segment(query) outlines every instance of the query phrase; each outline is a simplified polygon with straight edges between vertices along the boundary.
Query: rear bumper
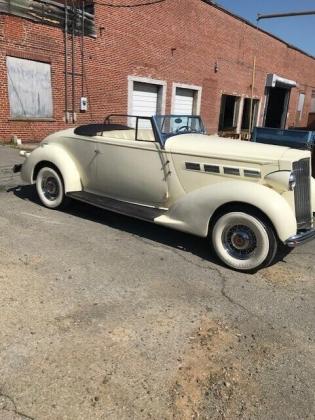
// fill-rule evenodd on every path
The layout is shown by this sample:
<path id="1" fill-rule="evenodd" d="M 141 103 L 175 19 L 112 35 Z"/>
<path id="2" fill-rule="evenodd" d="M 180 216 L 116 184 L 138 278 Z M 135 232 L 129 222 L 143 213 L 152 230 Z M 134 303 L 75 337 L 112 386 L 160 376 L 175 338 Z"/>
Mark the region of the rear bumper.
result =
<path id="1" fill-rule="evenodd" d="M 315 228 L 311 229 L 302 231 L 291 237 L 287 240 L 285 241 L 285 245 L 286 245 L 291 248 L 293 248 L 295 247 L 303 244 L 314 239 L 315 239 Z"/>

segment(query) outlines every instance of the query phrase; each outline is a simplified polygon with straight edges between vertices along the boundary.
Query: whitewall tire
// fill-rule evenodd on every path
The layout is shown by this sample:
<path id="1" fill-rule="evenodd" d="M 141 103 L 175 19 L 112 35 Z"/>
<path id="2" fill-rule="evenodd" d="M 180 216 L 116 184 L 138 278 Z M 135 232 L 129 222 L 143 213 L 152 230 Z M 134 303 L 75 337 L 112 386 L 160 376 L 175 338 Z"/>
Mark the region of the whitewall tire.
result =
<path id="1" fill-rule="evenodd" d="M 53 209 L 61 208 L 64 204 L 66 197 L 65 197 L 63 181 L 61 175 L 54 169 L 50 167 L 42 167 L 39 172 L 36 179 L 36 187 L 39 198 L 43 205 L 47 207 Z"/>
<path id="2" fill-rule="evenodd" d="M 231 211 L 219 216 L 216 220 L 212 229 L 211 234 L 212 245 L 216 254 L 221 261 L 228 266 L 236 270 L 243 271 L 251 271 L 256 270 L 270 264 L 276 255 L 277 249 L 277 239 L 271 226 L 259 215 L 246 213 L 241 211 Z"/>

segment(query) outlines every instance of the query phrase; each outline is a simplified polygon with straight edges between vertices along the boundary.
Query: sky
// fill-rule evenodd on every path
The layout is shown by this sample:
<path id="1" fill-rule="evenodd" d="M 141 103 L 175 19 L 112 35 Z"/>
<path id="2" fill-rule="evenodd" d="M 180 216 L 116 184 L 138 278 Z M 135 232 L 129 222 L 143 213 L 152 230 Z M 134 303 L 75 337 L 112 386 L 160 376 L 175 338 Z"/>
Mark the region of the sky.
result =
<path id="1" fill-rule="evenodd" d="M 263 20 L 259 21 L 259 27 L 281 38 L 287 42 L 294 45 L 312 55 L 315 56 L 315 15 L 309 16 L 282 18 Z M 308 10 L 315 10 L 315 0 L 217 0 L 216 3 L 256 24 L 256 19 L 257 13 L 265 14 L 281 12 L 303 11 Z"/>

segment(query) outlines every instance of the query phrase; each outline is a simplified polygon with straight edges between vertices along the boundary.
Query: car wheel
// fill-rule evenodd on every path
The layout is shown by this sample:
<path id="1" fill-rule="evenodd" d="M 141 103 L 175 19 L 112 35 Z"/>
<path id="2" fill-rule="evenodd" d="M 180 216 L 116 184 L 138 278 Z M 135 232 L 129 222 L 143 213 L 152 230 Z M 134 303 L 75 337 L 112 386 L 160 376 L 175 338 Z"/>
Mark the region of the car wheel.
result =
<path id="1" fill-rule="evenodd" d="M 211 234 L 212 245 L 216 254 L 221 261 L 228 266 L 236 270 L 246 272 L 254 271 L 258 269 L 271 264 L 274 259 L 277 252 L 278 242 L 273 229 L 267 221 L 260 215 L 254 213 L 250 214 L 240 211 L 232 211 L 219 216 L 216 220 L 212 229 Z"/>
<path id="2" fill-rule="evenodd" d="M 54 169 L 50 167 L 42 167 L 39 172 L 36 179 L 36 187 L 38 195 L 43 205 L 49 208 L 54 209 L 64 207 L 68 199 L 65 197 L 63 180 L 60 174 Z"/>

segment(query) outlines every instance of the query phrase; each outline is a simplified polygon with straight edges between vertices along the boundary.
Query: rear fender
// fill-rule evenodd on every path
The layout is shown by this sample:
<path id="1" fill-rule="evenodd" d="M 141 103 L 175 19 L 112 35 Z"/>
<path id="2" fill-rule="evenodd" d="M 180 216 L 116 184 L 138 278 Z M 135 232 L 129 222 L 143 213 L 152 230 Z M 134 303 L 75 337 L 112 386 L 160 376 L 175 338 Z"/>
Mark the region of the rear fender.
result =
<path id="1" fill-rule="evenodd" d="M 273 225 L 280 240 L 284 242 L 291 236 L 296 234 L 297 230 L 297 225 L 294 212 L 286 200 L 280 194 L 269 188 L 262 185 L 244 181 L 227 181 L 229 182 L 207 186 L 189 193 L 177 201 L 169 210 L 166 214 L 155 219 L 155 222 L 200 236 L 206 237 L 208 233 L 209 223 L 213 215 L 220 207 L 229 203 L 239 202 L 256 207 L 267 216 Z"/>
<path id="2" fill-rule="evenodd" d="M 56 166 L 60 172 L 63 178 L 65 190 L 65 194 L 72 191 L 82 191 L 82 186 L 81 179 L 77 164 L 71 156 L 61 145 L 55 144 L 43 144 L 33 151 L 26 159 L 22 167 L 21 176 L 24 181 L 30 184 L 34 184 L 35 182 L 34 175 L 36 166 L 42 162 L 46 161 Z"/>

